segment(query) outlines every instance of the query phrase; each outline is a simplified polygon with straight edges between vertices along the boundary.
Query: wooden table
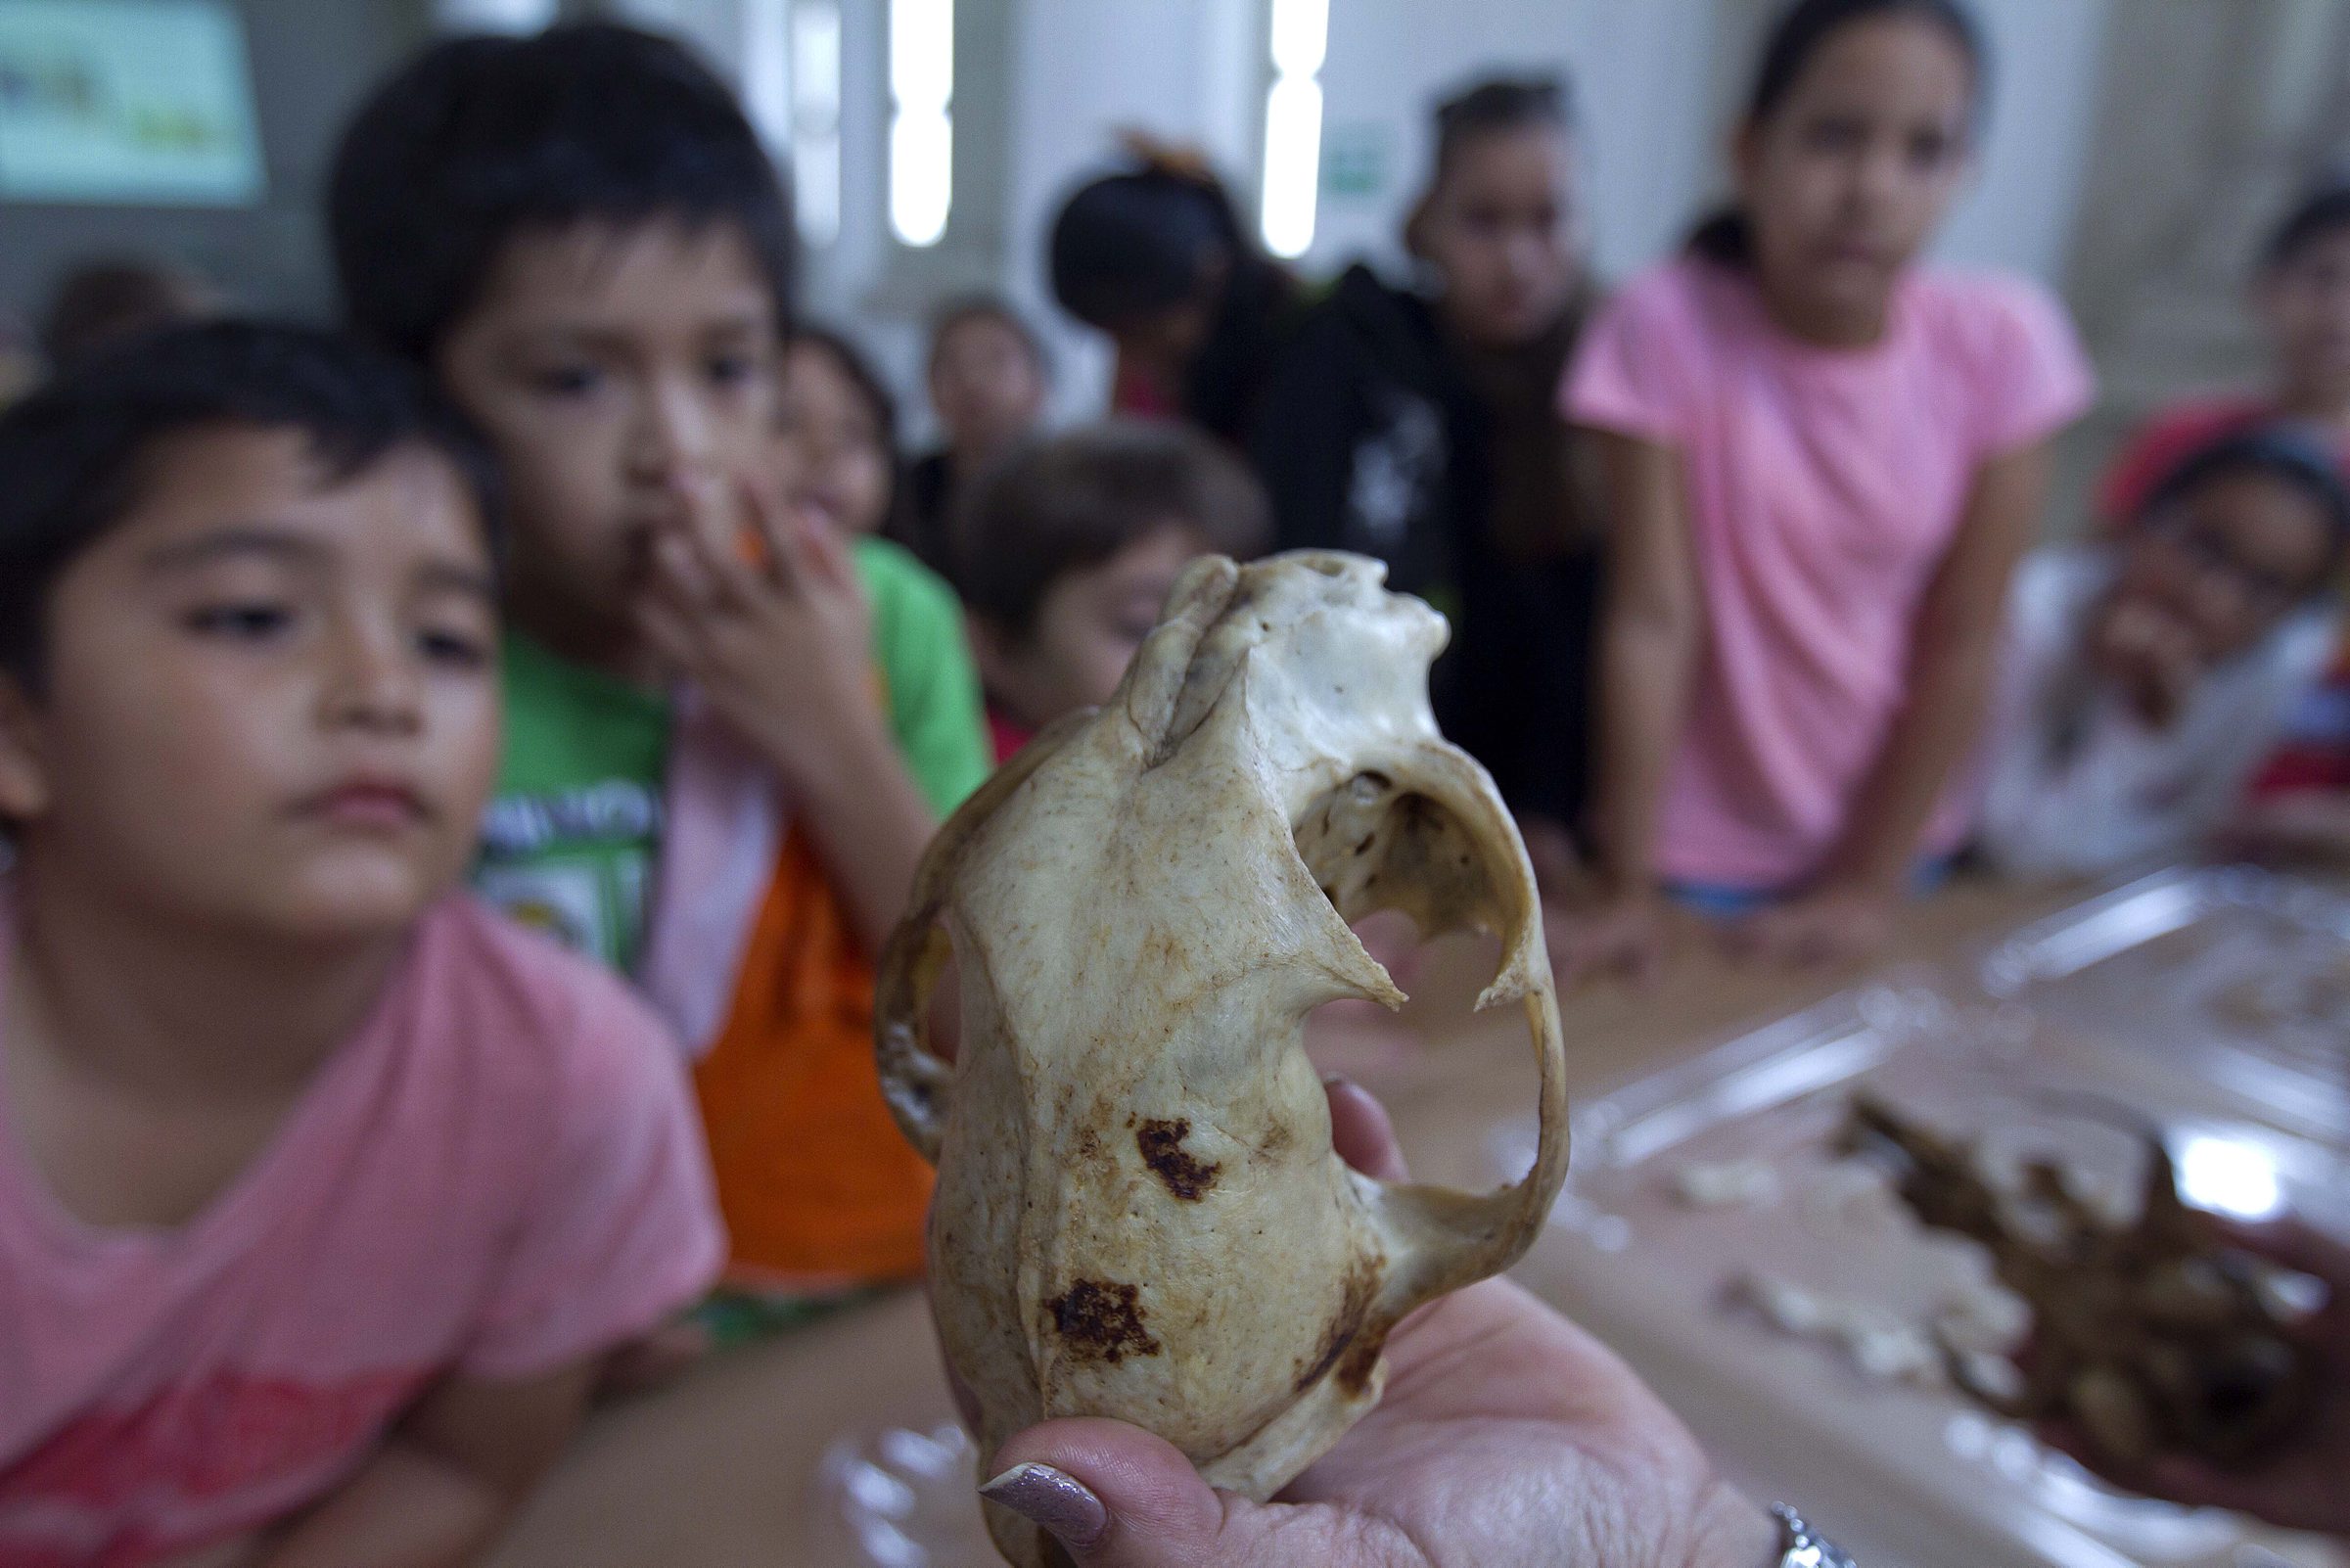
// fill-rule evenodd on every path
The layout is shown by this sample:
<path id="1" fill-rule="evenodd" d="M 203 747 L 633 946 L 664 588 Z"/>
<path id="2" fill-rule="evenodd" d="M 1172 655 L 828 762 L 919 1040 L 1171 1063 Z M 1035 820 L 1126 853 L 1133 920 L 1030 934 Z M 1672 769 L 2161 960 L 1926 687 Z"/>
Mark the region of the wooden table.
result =
<path id="1" fill-rule="evenodd" d="M 497 1562 L 500 1568 L 837 1568 L 812 1525 L 811 1481 L 823 1451 L 840 1435 L 898 1425 L 924 1431 L 952 1419 L 918 1293 L 906 1292 L 788 1337 L 711 1360 L 667 1390 L 606 1408 L 532 1504 Z M 1322 1062 L 1369 1084 L 1390 1105 L 1417 1177 L 1482 1188 L 1498 1180 L 1485 1145 L 1492 1127 L 1530 1108 L 1534 1074 L 1522 1023 L 1512 1014 L 1476 1018 L 1467 1005 L 1485 977 L 1470 944 L 1431 947 L 1400 1026 L 1333 1029 L 1315 1047 Z M 1562 1004 L 1571 1089 L 1586 1094 L 1601 1090 L 1852 983 L 1852 974 L 1798 975 L 1733 965 L 1692 949 L 1649 992 L 1609 985 L 1576 993 Z M 2063 901 L 2057 895 L 1962 884 L 1903 912 L 1887 963 L 1937 959 Z"/>

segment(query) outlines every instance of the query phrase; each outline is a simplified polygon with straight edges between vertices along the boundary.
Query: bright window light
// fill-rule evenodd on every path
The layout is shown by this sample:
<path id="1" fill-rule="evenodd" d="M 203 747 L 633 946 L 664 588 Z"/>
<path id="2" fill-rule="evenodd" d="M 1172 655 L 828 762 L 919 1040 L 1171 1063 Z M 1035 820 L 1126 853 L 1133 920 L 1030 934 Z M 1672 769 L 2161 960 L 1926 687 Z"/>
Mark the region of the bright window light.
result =
<path id="1" fill-rule="evenodd" d="M 1303 254 L 1312 243 L 1314 227 L 1322 109 L 1321 88 L 1310 78 L 1282 77 L 1274 82 L 1267 100 L 1262 228 L 1267 247 L 1276 255 L 1290 259 Z"/>
<path id="2" fill-rule="evenodd" d="M 1329 0 L 1274 0 L 1271 10 L 1271 56 L 1276 71 L 1283 76 L 1317 76 L 1326 56 Z"/>
<path id="3" fill-rule="evenodd" d="M 1275 74 L 1267 102 L 1262 196 L 1261 228 L 1267 249 L 1284 259 L 1302 255 L 1312 245 L 1315 223 L 1324 94 L 1315 78 L 1326 57 L 1329 0 L 1273 0 L 1270 18 L 1270 52 Z"/>
<path id="4" fill-rule="evenodd" d="M 2187 1137 L 2176 1156 L 2177 1181 L 2182 1197 L 2191 1206 L 2248 1221 L 2269 1220 L 2283 1208 L 2283 1197 L 2277 1164 L 2269 1152 L 2251 1143 L 2205 1134 Z"/>
<path id="5" fill-rule="evenodd" d="M 791 155 L 795 202 L 801 238 L 812 248 L 828 245 L 838 238 L 842 219 L 842 22 L 838 0 L 799 0 L 792 10 L 790 24 L 791 90 Z"/>
<path id="6" fill-rule="evenodd" d="M 890 212 L 893 231 L 902 244 L 919 248 L 937 244 L 946 229 L 952 199 L 953 0 L 891 0 L 889 52 L 892 117 L 890 140 Z"/>

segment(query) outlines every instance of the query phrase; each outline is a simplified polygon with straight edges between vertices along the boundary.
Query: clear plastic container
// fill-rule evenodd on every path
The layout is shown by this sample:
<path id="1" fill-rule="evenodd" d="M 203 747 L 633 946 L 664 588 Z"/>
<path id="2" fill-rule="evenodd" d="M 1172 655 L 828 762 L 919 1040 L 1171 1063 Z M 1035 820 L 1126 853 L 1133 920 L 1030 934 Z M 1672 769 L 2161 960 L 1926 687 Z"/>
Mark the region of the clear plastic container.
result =
<path id="1" fill-rule="evenodd" d="M 1930 1331 L 1940 1321 L 1993 1353 L 2024 1326 L 2019 1304 L 1993 1287 L 1987 1254 L 1965 1239 L 1923 1230 L 1894 1196 L 1881 1170 L 1834 1150 L 1852 1094 L 1864 1089 L 1937 1130 L 1977 1140 L 1982 1164 L 1994 1173 L 2054 1155 L 2093 1200 L 2128 1212 L 2152 1130 L 2165 1140 L 2192 1199 L 2248 1216 L 2285 1213 L 2350 1234 L 2350 1187 L 2339 1152 L 2246 1115 L 2228 1094 L 2196 1088 L 2186 1076 L 2116 1083 L 2110 1052 L 2012 999 L 1981 994 L 1955 978 L 1920 971 L 1892 984 L 1850 992 L 1578 1109 L 1569 1185 L 1524 1276 L 1618 1349 L 1686 1416 L 1733 1473 L 1916 1568 L 2016 1564 L 2042 1568 L 2239 1568 L 2259 1560 L 2314 1568 L 2339 1561 L 2324 1546 L 2249 1537 L 2237 1519 L 2122 1496 L 1948 1385 Z M 1497 1170 L 1522 1167 L 1524 1129 L 1498 1137 Z"/>
<path id="2" fill-rule="evenodd" d="M 2252 1111 L 2296 1131 L 2339 1144 L 2350 1141 L 2350 897 L 2313 884 L 2245 867 L 2176 869 L 2155 874 L 2032 925 L 1993 948 L 1980 967 L 1985 990 L 2111 1051 L 2130 1069 L 2178 1077 L 2234 1093 Z"/>

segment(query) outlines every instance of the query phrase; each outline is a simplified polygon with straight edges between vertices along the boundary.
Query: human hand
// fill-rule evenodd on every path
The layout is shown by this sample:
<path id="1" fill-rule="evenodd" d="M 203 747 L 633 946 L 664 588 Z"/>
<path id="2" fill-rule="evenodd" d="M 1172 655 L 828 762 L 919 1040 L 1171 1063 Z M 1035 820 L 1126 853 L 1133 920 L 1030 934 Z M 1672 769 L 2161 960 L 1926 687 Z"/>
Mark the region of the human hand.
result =
<path id="1" fill-rule="evenodd" d="M 2126 600 L 2109 605 L 2092 631 L 2089 650 L 2092 666 L 2117 686 L 2138 718 L 2154 728 L 2167 728 L 2177 717 L 2201 671 L 2202 660 L 2191 632 L 2173 618 L 2147 605 Z"/>
<path id="2" fill-rule="evenodd" d="M 2222 1231 L 2228 1244 L 2326 1282 L 2327 1303 L 2295 1330 L 2316 1353 L 2320 1368 L 2314 1407 L 2287 1445 L 2257 1469 L 2225 1469 L 2178 1454 L 2160 1455 L 2140 1470 L 2118 1471 L 2100 1461 L 2095 1450 L 2070 1429 L 2054 1428 L 2042 1433 L 2045 1439 L 2122 1487 L 2186 1505 L 2222 1507 L 2247 1514 L 2276 1526 L 2350 1538 L 2350 1248 L 2296 1225 L 2259 1227 L 2229 1225 Z"/>
<path id="3" fill-rule="evenodd" d="M 1012 1437 L 994 1456 L 998 1474 L 982 1492 L 1050 1531 L 1081 1568 L 1279 1568 L 1306 1562 L 1335 1568 L 1527 1568 L 1563 1562 L 1605 1564 L 1610 1568 L 1757 1568 L 1776 1538 L 1768 1516 L 1717 1477 L 1693 1437 L 1613 1354 L 1513 1284 L 1496 1279 L 1469 1287 L 1405 1319 L 1387 1344 L 1389 1376 L 1382 1402 L 1272 1503 L 1257 1504 L 1210 1488 L 1173 1446 L 1135 1427 L 1104 1419 L 1052 1420 Z M 1359 1086 L 1331 1085 L 1333 1142 L 1353 1166 L 1385 1180 L 1404 1176 L 1384 1111 Z"/>
<path id="4" fill-rule="evenodd" d="M 724 720 L 791 784 L 881 734 L 883 722 L 872 685 L 869 615 L 845 543 L 824 528 L 785 509 L 757 485 L 704 482 L 689 486 L 679 520 L 655 537 L 649 580 L 635 607 L 640 633 L 669 669 L 692 682 Z"/>
<path id="5" fill-rule="evenodd" d="M 1670 913 L 1661 895 L 1649 887 L 1603 894 L 1586 900 L 1547 900 L 1544 911 L 1545 936 L 1556 983 L 1563 989 L 1585 978 L 1620 974 L 1642 986 L 1652 985 L 1661 970 L 1670 943 Z"/>
<path id="6" fill-rule="evenodd" d="M 1897 899 L 1868 884 L 1830 881 L 1725 928 L 1724 945 L 1737 956 L 1786 964 L 1796 968 L 1816 968 L 1868 958 L 1882 950 L 1890 937 Z"/>

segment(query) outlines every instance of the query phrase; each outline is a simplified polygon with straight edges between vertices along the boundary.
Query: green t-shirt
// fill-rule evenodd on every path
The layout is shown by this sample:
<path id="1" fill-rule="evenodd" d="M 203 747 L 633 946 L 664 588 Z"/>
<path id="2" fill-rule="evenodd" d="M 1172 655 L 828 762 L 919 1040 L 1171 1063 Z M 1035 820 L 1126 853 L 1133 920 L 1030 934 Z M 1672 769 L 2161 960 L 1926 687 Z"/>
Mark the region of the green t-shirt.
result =
<path id="1" fill-rule="evenodd" d="M 665 697 L 562 659 L 520 634 L 509 634 L 502 654 L 507 732 L 500 777 L 486 820 L 475 883 L 481 895 L 512 915 L 624 972 L 633 969 L 642 940 L 653 868 L 661 844 L 670 708 Z M 910 776 L 942 817 L 982 782 L 989 769 L 978 684 L 963 634 L 959 607 L 945 583 L 901 549 L 883 540 L 859 540 L 852 553 L 872 613 L 874 658 L 888 696 L 892 728 Z"/>

